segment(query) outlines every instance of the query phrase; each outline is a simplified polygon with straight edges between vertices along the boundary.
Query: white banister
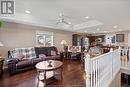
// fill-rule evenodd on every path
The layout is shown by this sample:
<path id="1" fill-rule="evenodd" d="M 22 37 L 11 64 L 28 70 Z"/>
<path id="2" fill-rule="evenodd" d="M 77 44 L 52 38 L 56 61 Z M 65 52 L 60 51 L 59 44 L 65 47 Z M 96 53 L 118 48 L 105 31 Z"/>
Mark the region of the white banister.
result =
<path id="1" fill-rule="evenodd" d="M 92 87 L 91 84 L 91 77 L 90 79 L 91 75 L 91 62 L 90 55 L 88 54 L 84 57 L 86 58 L 85 63 L 88 63 L 85 65 L 85 69 L 86 79 L 86 87 Z"/>
<path id="2" fill-rule="evenodd" d="M 86 80 L 86 87 L 109 87 L 109 85 L 111 82 L 114 76 L 119 72 L 120 68 L 120 49 L 115 50 L 111 49 L 109 53 L 104 54 L 93 58 L 90 58 L 90 56 L 88 53 L 85 57 L 85 64 Z"/>

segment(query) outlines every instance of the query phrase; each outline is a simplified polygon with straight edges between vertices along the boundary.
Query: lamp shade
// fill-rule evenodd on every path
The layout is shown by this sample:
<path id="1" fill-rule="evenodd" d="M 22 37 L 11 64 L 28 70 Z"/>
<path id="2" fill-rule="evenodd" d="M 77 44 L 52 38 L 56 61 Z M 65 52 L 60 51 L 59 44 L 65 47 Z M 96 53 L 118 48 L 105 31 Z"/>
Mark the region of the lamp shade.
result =
<path id="1" fill-rule="evenodd" d="M 2 42 L 0 42 L 0 46 L 4 46 Z"/>
<path id="2" fill-rule="evenodd" d="M 62 40 L 61 43 L 62 45 L 66 45 L 68 43 L 64 40 Z"/>

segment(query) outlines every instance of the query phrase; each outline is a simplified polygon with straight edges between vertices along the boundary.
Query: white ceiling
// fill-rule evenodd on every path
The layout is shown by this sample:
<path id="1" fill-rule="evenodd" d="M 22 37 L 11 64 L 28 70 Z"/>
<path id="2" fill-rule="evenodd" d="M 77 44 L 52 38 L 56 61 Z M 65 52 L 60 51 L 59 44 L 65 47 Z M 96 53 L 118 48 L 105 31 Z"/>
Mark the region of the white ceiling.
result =
<path id="1" fill-rule="evenodd" d="M 13 16 L 9 16 L 3 17 L 5 16 L 0 16 L 0 18 L 6 21 L 8 21 L 26 24 L 38 26 L 47 27 L 54 29 L 67 30 L 67 31 L 82 32 L 95 33 L 112 32 L 119 31 L 130 30 L 130 0 L 15 0 L 15 15 Z M 71 27 L 70 25 L 64 25 L 62 24 L 56 25 L 56 20 L 58 17 L 60 13 L 62 13 L 66 16 L 68 16 L 68 17 L 64 19 L 72 23 Z M 30 14 L 28 14 L 24 11 L 29 10 L 30 12 Z M 84 17 L 89 15 L 89 19 L 85 19 Z M 114 28 L 112 27 L 116 25 L 119 27 L 115 28 Z"/>

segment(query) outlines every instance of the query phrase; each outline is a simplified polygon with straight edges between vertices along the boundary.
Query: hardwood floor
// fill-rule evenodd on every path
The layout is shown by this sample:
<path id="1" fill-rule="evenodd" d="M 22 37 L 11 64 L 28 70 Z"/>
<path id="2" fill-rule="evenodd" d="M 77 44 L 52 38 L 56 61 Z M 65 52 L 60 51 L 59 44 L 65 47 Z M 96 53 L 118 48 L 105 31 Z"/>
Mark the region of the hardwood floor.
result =
<path id="1" fill-rule="evenodd" d="M 81 61 L 73 60 L 71 61 L 64 61 L 63 68 L 63 80 L 59 81 L 61 80 L 56 80 L 48 84 L 47 87 L 85 87 L 85 82 L 84 78 L 83 69 L 81 67 Z M 34 70 L 31 70 L 21 73 L 11 76 L 7 75 L 9 74 L 4 74 L 2 78 L 0 80 L 0 87 L 37 87 L 38 79 L 37 81 L 37 72 L 34 68 Z M 42 83 L 42 82 L 39 83 L 42 84 L 38 86 L 39 87 L 44 87 Z"/>

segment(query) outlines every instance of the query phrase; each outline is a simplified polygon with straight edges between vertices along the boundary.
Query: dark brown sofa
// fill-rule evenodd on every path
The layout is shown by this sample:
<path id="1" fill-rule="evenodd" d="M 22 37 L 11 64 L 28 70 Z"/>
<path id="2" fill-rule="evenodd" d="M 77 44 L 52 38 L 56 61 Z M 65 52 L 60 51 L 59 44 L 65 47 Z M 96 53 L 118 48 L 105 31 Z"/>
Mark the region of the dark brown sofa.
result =
<path id="1" fill-rule="evenodd" d="M 34 47 L 35 50 L 34 50 L 36 57 L 37 58 L 27 59 L 19 60 L 12 57 L 11 52 L 10 50 L 8 53 L 8 61 L 7 59 L 8 65 L 8 69 L 11 75 L 12 74 L 17 73 L 18 72 L 27 70 L 35 68 L 35 65 L 39 62 L 50 59 L 58 60 L 62 60 L 60 54 L 58 54 L 58 51 L 56 47 L 52 46 L 53 47 Z M 47 56 L 40 58 L 39 57 L 40 53 L 41 54 L 45 54 Z M 52 50 L 56 52 L 56 55 L 51 55 L 51 52 Z"/>

